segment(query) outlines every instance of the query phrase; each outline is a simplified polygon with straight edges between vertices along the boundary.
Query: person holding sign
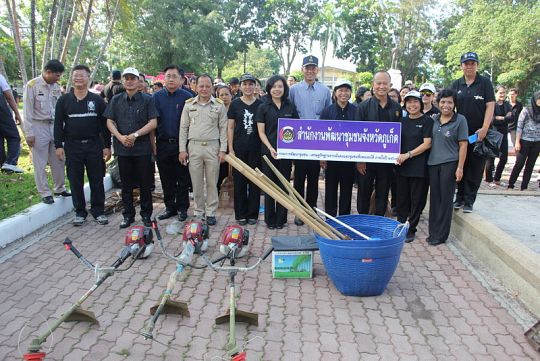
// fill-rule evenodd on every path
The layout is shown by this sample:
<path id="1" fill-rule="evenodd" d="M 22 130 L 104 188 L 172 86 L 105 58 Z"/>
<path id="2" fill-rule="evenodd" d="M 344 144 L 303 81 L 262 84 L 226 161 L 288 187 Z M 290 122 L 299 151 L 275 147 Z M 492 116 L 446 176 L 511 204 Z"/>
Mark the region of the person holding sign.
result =
<path id="1" fill-rule="evenodd" d="M 293 103 L 288 100 L 288 96 L 289 88 L 284 77 L 278 75 L 274 75 L 267 80 L 266 91 L 269 96 L 263 98 L 263 102 L 258 108 L 255 115 L 259 136 L 262 144 L 262 156 L 266 155 L 271 162 L 275 166 L 285 179 L 290 179 L 292 164 L 291 159 L 277 159 L 278 121 L 279 118 L 299 119 L 298 113 Z M 282 229 L 287 221 L 287 209 L 277 202 L 265 192 L 265 211 L 264 218 L 267 225 L 268 229 Z M 264 174 L 286 191 L 284 187 L 270 168 L 265 162 L 262 162 L 262 170 Z"/>
<path id="2" fill-rule="evenodd" d="M 325 169 L 325 211 L 332 216 L 341 215 L 346 215 L 351 213 L 351 207 L 352 189 L 354 180 L 355 166 L 353 162 L 339 161 L 320 161 L 321 168 Z M 323 110 L 320 119 L 327 120 L 354 120 L 354 116 L 356 111 L 356 106 L 348 102 L 352 94 L 352 86 L 349 81 L 342 79 L 338 79 L 334 87 L 333 95 L 337 101 Z M 338 186 L 339 188 L 339 214 L 338 211 Z"/>
<path id="3" fill-rule="evenodd" d="M 451 89 L 443 89 L 438 96 L 438 106 L 441 113 L 433 116 L 432 145 L 428 160 L 428 166 L 430 190 L 429 231 L 428 244 L 435 245 L 445 243 L 449 235 L 453 210 L 453 197 L 457 183 L 463 179 L 463 169 L 467 155 L 468 139 L 468 127 L 466 118 L 454 111 L 457 101 L 457 93 Z"/>
<path id="4" fill-rule="evenodd" d="M 396 180 L 397 190 L 396 194 L 397 220 L 402 223 L 408 220 L 410 225 L 405 241 L 408 243 L 413 241 L 422 212 L 426 204 L 428 189 L 427 166 L 427 152 L 431 146 L 433 120 L 423 112 L 422 94 L 413 90 L 406 94 L 404 98 L 405 109 L 408 115 L 401 119 L 401 152 L 396 161 Z"/>
<path id="5" fill-rule="evenodd" d="M 331 104 L 331 94 L 328 88 L 322 84 L 316 81 L 318 70 L 318 60 L 315 56 L 309 55 L 303 59 L 302 71 L 304 76 L 304 81 L 291 86 L 289 98 L 297 108 L 300 119 L 306 119 L 315 120 L 319 119 L 323 110 Z M 318 181 L 320 170 L 320 165 L 318 160 L 295 160 L 294 181 L 294 187 L 301 196 L 305 196 L 306 201 L 310 207 L 315 207 L 317 202 L 318 194 Z M 299 226 L 304 225 L 303 221 L 296 217 L 295 224 Z M 307 178 L 307 187 L 303 186 Z"/>
<path id="6" fill-rule="evenodd" d="M 361 176 L 358 189 L 357 202 L 357 210 L 359 214 L 368 214 L 371 194 L 375 187 L 376 210 L 374 214 L 384 216 L 387 208 L 389 190 L 392 181 L 393 173 L 393 164 L 383 163 L 368 163 L 362 162 L 357 164 L 357 169 Z M 402 110 L 400 105 L 392 100 L 388 95 L 390 88 L 391 78 L 389 73 L 385 71 L 379 71 L 374 76 L 372 85 L 374 96 L 364 101 L 359 105 L 354 120 L 365 121 L 392 122 L 399 122 L 402 115 Z"/>

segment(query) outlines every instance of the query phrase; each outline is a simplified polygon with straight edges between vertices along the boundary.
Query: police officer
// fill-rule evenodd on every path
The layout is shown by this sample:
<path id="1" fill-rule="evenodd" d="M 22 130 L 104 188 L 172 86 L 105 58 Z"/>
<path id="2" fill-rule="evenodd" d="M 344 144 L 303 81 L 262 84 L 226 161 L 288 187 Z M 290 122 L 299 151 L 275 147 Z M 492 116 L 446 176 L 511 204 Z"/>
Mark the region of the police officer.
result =
<path id="1" fill-rule="evenodd" d="M 76 214 L 73 224 L 80 227 L 85 221 L 88 213 L 86 209 L 86 202 L 84 194 L 84 171 L 86 167 L 91 193 L 91 208 L 90 212 L 97 222 L 102 225 L 108 224 L 107 218 L 104 214 L 105 195 L 103 182 L 104 172 L 104 162 L 110 159 L 111 153 L 110 149 L 111 141 L 110 133 L 106 126 L 106 120 L 103 116 L 106 106 L 104 100 L 98 95 L 88 91 L 88 86 L 91 70 L 85 65 L 77 65 L 72 70 L 73 91 L 60 97 L 56 105 L 54 127 L 54 142 L 58 159 L 66 162 L 67 175 L 71 185 L 73 206 Z"/>
<path id="2" fill-rule="evenodd" d="M 491 124 L 495 107 L 495 97 L 493 87 L 490 80 L 478 74 L 478 64 L 479 60 L 478 55 L 474 52 L 467 52 L 461 56 L 461 68 L 463 72 L 463 77 L 454 81 L 451 88 L 457 92 L 457 112 L 465 116 L 467 120 L 469 135 L 475 134 L 479 135 L 477 141 L 483 141 Z M 454 209 L 463 208 L 463 213 L 471 213 L 481 183 L 486 161 L 485 158 L 479 157 L 473 152 L 474 144 L 469 144 L 461 181 L 458 184 L 458 188 L 454 205 Z"/>
<path id="3" fill-rule="evenodd" d="M 300 119 L 319 119 L 321 112 L 331 104 L 331 94 L 329 89 L 315 80 L 318 73 L 318 60 L 315 56 L 309 55 L 303 59 L 302 71 L 304 75 L 304 80 L 299 83 L 294 84 L 290 89 L 289 97 L 297 109 Z M 294 160 L 294 187 L 300 195 L 305 196 L 307 203 L 312 207 L 316 206 L 318 195 L 318 182 L 320 170 L 320 165 L 318 160 Z M 297 217 L 295 217 L 294 223 L 299 226 L 305 224 Z M 307 184 L 305 188 L 304 184 L 307 179 Z"/>
<path id="4" fill-rule="evenodd" d="M 54 200 L 48 184 L 45 168 L 48 162 L 50 166 L 54 185 L 54 195 L 67 197 L 72 195 L 65 188 L 65 178 L 64 161 L 58 159 L 54 145 L 53 129 L 54 125 L 54 114 L 57 101 L 61 95 L 60 87 L 57 83 L 64 71 L 64 65 L 57 60 L 50 60 L 46 64 L 41 75 L 29 81 L 25 87 L 23 103 L 24 119 L 24 129 L 27 143 L 32 151 L 32 159 L 34 167 L 34 174 L 37 190 L 45 204 L 53 204 Z"/>
<path id="5" fill-rule="evenodd" d="M 163 192 L 166 210 L 157 218 L 163 220 L 179 214 L 180 221 L 185 221 L 190 203 L 189 198 L 189 189 L 190 183 L 188 167 L 179 163 L 179 137 L 180 119 L 185 102 L 193 96 L 181 87 L 184 76 L 184 71 L 176 65 L 169 65 L 164 70 L 165 88 L 160 90 L 153 95 L 159 115 L 157 121 L 157 161 Z"/>
<path id="6" fill-rule="evenodd" d="M 152 155 L 152 148 L 149 134 L 156 128 L 158 114 L 153 97 L 138 91 L 139 87 L 139 73 L 137 69 L 130 67 L 124 70 L 122 75 L 126 91 L 113 97 L 106 110 L 104 115 L 107 119 L 107 126 L 114 137 L 114 145 L 115 153 L 118 157 L 119 172 L 122 185 L 122 200 L 124 205 L 123 218 L 119 228 L 127 228 L 134 222 L 135 210 L 133 204 L 133 192 L 134 184 L 138 183 L 140 189 L 141 217 L 145 226 L 151 226 L 151 217 L 153 208 L 151 190 L 153 170 Z"/>
<path id="7" fill-rule="evenodd" d="M 204 73 L 196 78 L 196 88 L 198 95 L 187 101 L 182 112 L 179 137 L 180 162 L 185 165 L 189 164 L 189 169 L 192 181 L 195 206 L 194 216 L 205 217 L 208 225 L 215 225 L 217 221 L 215 217 L 218 206 L 217 182 L 219 173 L 219 164 L 223 161 L 227 148 L 227 111 L 222 101 L 213 97 L 212 77 Z"/>

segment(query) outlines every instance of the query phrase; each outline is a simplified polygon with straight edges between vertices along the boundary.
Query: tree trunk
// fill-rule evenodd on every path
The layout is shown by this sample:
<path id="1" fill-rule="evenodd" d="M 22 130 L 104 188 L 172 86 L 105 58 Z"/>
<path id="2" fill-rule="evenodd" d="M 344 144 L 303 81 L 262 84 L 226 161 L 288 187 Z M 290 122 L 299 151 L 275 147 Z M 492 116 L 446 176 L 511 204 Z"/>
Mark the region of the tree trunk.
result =
<path id="1" fill-rule="evenodd" d="M 31 0 L 31 4 L 30 9 L 31 7 L 30 22 L 31 44 L 31 62 L 32 78 L 36 78 L 36 66 L 37 68 L 36 59 L 36 38 L 35 34 L 36 20 L 35 14 L 36 10 L 36 0 Z"/>
<path id="2" fill-rule="evenodd" d="M 11 0 L 11 5 L 9 0 L 6 0 L 7 10 L 8 8 L 8 14 L 11 22 L 13 35 L 21 74 L 22 79 L 25 86 L 28 80 L 25 65 L 24 53 L 22 47 L 21 48 L 20 34 L 18 22 L 17 11 L 15 0 Z"/>
<path id="3" fill-rule="evenodd" d="M 119 7 L 119 4 L 120 0 L 116 0 L 115 8 L 110 21 L 109 27 L 109 31 L 107 37 L 100 50 L 100 52 L 96 60 L 96 63 L 92 71 L 90 79 L 90 83 L 91 83 L 95 76 L 100 65 L 101 59 L 102 58 L 104 53 L 110 42 L 115 24 L 116 19 Z"/>
<path id="4" fill-rule="evenodd" d="M 73 0 L 63 0 L 62 13 L 60 24 L 56 38 L 56 46 L 51 55 L 51 58 L 59 59 L 61 55 L 64 37 L 69 19 L 70 9 L 71 11 L 71 5 L 69 5 L 73 3 Z"/>
<path id="5" fill-rule="evenodd" d="M 92 11 L 93 0 L 89 0 L 88 5 L 84 28 L 73 60 L 73 66 L 74 66 L 78 64 L 79 58 L 83 50 L 85 42 L 86 36 L 87 35 L 91 17 Z M 69 77 L 66 87 L 66 90 L 69 90 L 71 85 L 71 71 Z"/>
<path id="6" fill-rule="evenodd" d="M 65 62 L 69 45 L 73 31 L 74 26 L 75 22 L 76 9 L 78 4 L 79 4 L 79 1 L 74 1 L 70 18 L 68 25 L 67 32 L 65 37 L 63 46 L 61 54 L 59 58 L 60 62 L 64 63 Z"/>
<path id="7" fill-rule="evenodd" d="M 54 0 L 52 5 L 48 23 L 47 32 L 45 43 L 42 55 L 41 68 L 42 69 L 44 68 L 45 64 L 50 57 L 49 53 L 51 44 L 51 40 L 53 36 L 55 21 L 57 13 L 58 5 L 58 0 Z"/>

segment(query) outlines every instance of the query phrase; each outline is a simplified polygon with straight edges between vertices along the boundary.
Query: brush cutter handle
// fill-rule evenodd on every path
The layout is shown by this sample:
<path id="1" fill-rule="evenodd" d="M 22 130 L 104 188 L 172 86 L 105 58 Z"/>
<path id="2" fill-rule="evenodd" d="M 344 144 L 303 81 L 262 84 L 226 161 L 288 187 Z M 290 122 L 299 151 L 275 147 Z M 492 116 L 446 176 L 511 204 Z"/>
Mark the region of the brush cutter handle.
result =
<path id="1" fill-rule="evenodd" d="M 259 266 L 261 262 L 267 258 L 273 251 L 273 247 L 269 247 L 257 261 L 252 265 L 243 267 L 233 266 L 217 266 L 212 262 L 204 255 L 202 256 L 205 261 L 210 268 L 216 271 L 229 271 L 246 272 L 254 269 Z"/>
<path id="2" fill-rule="evenodd" d="M 74 254 L 82 263 L 84 265 L 91 270 L 95 270 L 95 266 L 83 256 L 73 244 L 73 242 L 68 238 L 66 238 L 63 243 L 66 249 L 67 250 L 71 250 Z"/>
<path id="3" fill-rule="evenodd" d="M 153 218 L 151 224 L 152 228 L 154 231 L 158 240 L 161 240 L 162 238 L 158 227 L 156 218 Z"/>

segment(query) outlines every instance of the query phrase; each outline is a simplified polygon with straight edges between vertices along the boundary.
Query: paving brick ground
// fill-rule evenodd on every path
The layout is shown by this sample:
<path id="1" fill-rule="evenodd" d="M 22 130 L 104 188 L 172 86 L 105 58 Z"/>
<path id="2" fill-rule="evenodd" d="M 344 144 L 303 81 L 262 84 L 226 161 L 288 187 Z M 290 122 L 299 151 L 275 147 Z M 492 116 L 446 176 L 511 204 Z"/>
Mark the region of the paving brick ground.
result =
<path id="1" fill-rule="evenodd" d="M 255 271 L 237 277 L 239 308 L 260 313 L 259 327 L 238 325 L 237 336 L 240 343 L 247 342 L 248 360 L 457 360 L 540 360 L 540 354 L 532 349 L 523 336 L 524 330 L 482 285 L 447 245 L 431 247 L 425 244 L 427 222 L 421 221 L 416 242 L 405 245 L 399 266 L 386 291 L 381 296 L 364 298 L 346 297 L 339 293 L 328 278 L 317 252 L 315 259 L 313 280 L 272 280 L 269 260 Z M 191 315 L 188 319 L 171 314 L 159 319 L 155 332 L 156 339 L 169 346 L 145 340 L 138 334 L 149 317 L 149 308 L 158 301 L 175 266 L 156 249 L 148 260 L 136 262 L 130 270 L 114 275 L 84 303 L 84 308 L 92 310 L 100 321 L 100 326 L 77 323 L 63 324 L 49 339 L 53 345 L 45 360 L 130 360 L 217 360 L 226 354 L 228 326 L 214 324 L 214 318 L 227 310 L 227 276 L 208 270 L 188 270 L 181 276 L 174 293 L 174 298 L 188 303 Z M 32 336 L 47 330 L 44 319 L 55 319 L 86 291 L 94 282 L 94 274 L 83 267 L 70 252 L 65 251 L 61 244 L 65 237 L 71 238 L 87 258 L 102 265 L 112 264 L 122 247 L 124 232 L 119 230 L 121 215 L 112 215 L 108 227 L 92 223 L 76 228 L 67 223 L 29 247 L 0 264 L 0 360 L 21 360 L 17 346 L 20 334 L 22 352 L 26 349 Z M 263 222 L 247 227 L 251 232 L 250 262 L 269 245 L 271 236 L 308 233 L 308 228 L 294 226 L 291 216 L 284 230 L 267 230 Z M 218 225 L 211 228 L 210 249 L 214 249 L 221 230 L 235 220 L 229 203 L 222 202 L 218 215 Z M 178 239 L 166 234 L 165 243 L 171 247 L 179 245 Z M 163 209 L 162 204 L 155 204 L 156 215 Z M 169 221 L 161 223 L 162 230 Z"/>

